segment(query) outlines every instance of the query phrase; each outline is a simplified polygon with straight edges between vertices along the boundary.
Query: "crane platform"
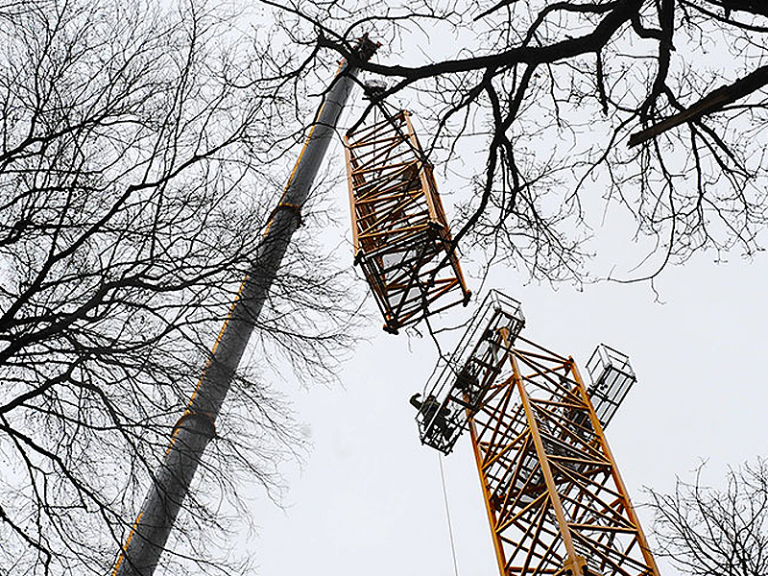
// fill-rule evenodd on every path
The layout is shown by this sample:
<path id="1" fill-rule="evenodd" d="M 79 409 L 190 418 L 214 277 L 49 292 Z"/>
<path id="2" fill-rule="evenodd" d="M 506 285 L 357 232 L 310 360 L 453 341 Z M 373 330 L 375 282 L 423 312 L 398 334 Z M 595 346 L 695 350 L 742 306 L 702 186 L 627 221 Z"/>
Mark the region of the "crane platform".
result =
<path id="1" fill-rule="evenodd" d="M 523 328 L 525 321 L 520 303 L 496 290 L 491 290 L 463 335 L 453 354 L 447 360 L 439 363 L 425 388 L 426 404 L 416 415 L 421 442 L 446 454 L 451 452 L 462 432 L 466 429 L 468 418 L 478 410 L 490 385 L 497 379 L 504 366 L 500 360 Z M 507 341 L 502 341 L 502 335 L 506 335 Z"/>

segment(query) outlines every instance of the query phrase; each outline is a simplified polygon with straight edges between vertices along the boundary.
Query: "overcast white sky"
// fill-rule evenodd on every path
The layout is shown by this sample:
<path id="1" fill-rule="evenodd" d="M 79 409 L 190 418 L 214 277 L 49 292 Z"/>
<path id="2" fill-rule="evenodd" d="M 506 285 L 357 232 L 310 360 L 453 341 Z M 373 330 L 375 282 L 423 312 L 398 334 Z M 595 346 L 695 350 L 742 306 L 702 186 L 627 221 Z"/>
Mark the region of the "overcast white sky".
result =
<path id="1" fill-rule="evenodd" d="M 710 462 L 704 479 L 718 483 L 727 467 L 766 453 L 768 393 L 762 363 L 768 355 L 768 307 L 765 296 L 768 262 L 761 256 L 749 264 L 737 261 L 716 266 L 703 257 L 683 268 L 669 269 L 657 286 L 664 304 L 656 303 L 648 286 L 607 284 L 588 287 L 583 291 L 522 285 L 514 271 L 498 270 L 492 284 L 522 301 L 528 324 L 523 334 L 560 353 L 572 354 L 583 368 L 594 346 L 602 341 L 629 354 L 639 379 L 607 431 L 608 439 L 635 504 L 644 501 L 643 486 L 672 490 L 676 474 L 686 479 L 703 458 Z M 303 470 L 290 473 L 285 512 L 263 498 L 253 503 L 260 534 L 248 544 L 257 550 L 262 575 L 314 573 L 321 574 L 388 576 L 395 573 L 444 576 L 454 573 L 437 452 L 419 444 L 408 396 L 423 387 L 435 358 L 430 340 L 379 333 L 360 348 L 341 376 L 346 389 L 318 389 L 293 394 L 300 419 L 305 422 L 315 447 Z M 468 436 L 443 463 L 460 575 L 496 575 L 495 559 Z M 457 317 L 470 314 L 477 303 L 456 313 Z M 651 528 L 647 513 L 640 512 L 646 527 Z"/>
<path id="2" fill-rule="evenodd" d="M 673 489 L 676 475 L 688 480 L 703 459 L 709 462 L 704 480 L 717 485 L 727 468 L 768 453 L 768 393 L 763 362 L 768 356 L 768 302 L 764 294 L 768 278 L 768 258 L 762 253 L 749 263 L 733 253 L 727 262 L 715 264 L 713 254 L 701 254 L 683 267 L 668 268 L 656 283 L 660 303 L 648 284 L 620 285 L 611 282 L 586 286 L 582 292 L 564 285 L 556 291 L 549 286 L 525 285 L 526 277 L 512 269 L 497 267 L 484 288 L 496 288 L 521 301 L 528 324 L 523 335 L 561 354 L 573 355 L 582 369 L 596 344 L 603 342 L 628 354 L 639 379 L 608 429 L 607 437 L 635 504 L 645 501 L 644 485 L 664 492 Z M 284 469 L 289 490 L 281 510 L 254 488 L 253 514 L 260 531 L 247 543 L 257 554 L 261 576 L 302 574 L 388 576 L 395 574 L 448 576 L 454 573 L 438 453 L 420 445 L 409 396 L 422 389 L 437 357 L 432 340 L 403 333 L 397 337 L 382 332 L 378 316 L 340 376 L 344 387 L 301 389 L 288 382 L 284 386 L 314 448 L 302 468 Z M 492 576 L 498 573 L 469 439 L 465 434 L 453 454 L 443 460 L 459 573 L 463 576 Z M 609 217 L 603 230 L 599 256 L 605 269 L 615 263 L 625 270 L 640 260 L 638 252 L 626 259 L 625 249 L 632 232 L 624 221 Z M 456 308 L 440 322 L 446 326 L 466 320 L 486 294 L 481 292 L 466 309 Z M 347 185 L 341 182 L 334 196 L 341 222 L 347 223 Z M 466 262 L 470 288 L 477 290 L 476 268 Z M 343 163 L 338 145 L 330 152 L 327 163 Z M 647 533 L 652 526 L 647 510 L 639 510 Z M 664 576 L 675 574 L 663 561 L 660 566 Z M 437 182 L 443 192 L 452 190 L 450 183 Z M 444 347 L 452 349 L 447 336 Z"/>
<path id="3" fill-rule="evenodd" d="M 258 486 L 253 488 L 252 509 L 258 533 L 245 544 L 257 554 L 259 576 L 391 576 L 396 575 L 451 576 L 454 570 L 446 509 L 448 503 L 459 573 L 463 576 L 495 576 L 498 572 L 468 434 L 461 438 L 453 454 L 442 459 L 446 488 L 443 492 L 439 453 L 420 444 L 409 396 L 423 388 L 437 357 L 432 339 L 402 332 L 398 337 L 383 332 L 377 316 L 340 376 L 342 386 L 301 388 L 287 376 L 281 392 L 288 396 L 313 448 L 301 467 L 287 465 L 283 470 L 289 490 L 283 497 L 284 509 L 275 505 Z M 583 372 L 593 348 L 601 341 L 629 355 L 639 379 L 609 427 L 606 435 L 635 505 L 647 499 L 642 487 L 672 491 L 677 475 L 687 480 L 703 459 L 709 462 L 703 479 L 713 484 L 720 483 L 727 468 L 768 453 L 768 388 L 764 363 L 768 358 L 768 256 L 760 254 L 748 263 L 733 253 L 725 263 L 713 264 L 714 255 L 701 254 L 683 267 L 669 267 L 656 283 L 657 297 L 648 284 L 597 283 L 578 290 L 570 286 L 526 285 L 527 277 L 511 268 L 497 267 L 467 308 L 455 308 L 438 322 L 445 326 L 467 321 L 491 287 L 521 301 L 527 322 L 523 335 L 561 354 L 574 356 Z M 601 242 L 603 264 L 619 261 L 630 231 L 610 218 Z M 347 223 L 347 183 L 341 182 L 334 194 L 340 221 Z M 465 267 L 471 290 L 478 291 L 477 268 L 467 261 Z M 341 149 L 336 144 L 325 161 L 342 165 Z M 647 511 L 639 509 L 647 533 L 652 523 Z M 457 334 L 445 336 L 444 347 L 450 351 Z M 663 576 L 676 574 L 662 561 Z M 443 192 L 452 190 L 450 183 L 437 182 Z M 405 41 L 397 50 L 409 51 Z M 450 218 L 452 202 L 446 195 Z"/>

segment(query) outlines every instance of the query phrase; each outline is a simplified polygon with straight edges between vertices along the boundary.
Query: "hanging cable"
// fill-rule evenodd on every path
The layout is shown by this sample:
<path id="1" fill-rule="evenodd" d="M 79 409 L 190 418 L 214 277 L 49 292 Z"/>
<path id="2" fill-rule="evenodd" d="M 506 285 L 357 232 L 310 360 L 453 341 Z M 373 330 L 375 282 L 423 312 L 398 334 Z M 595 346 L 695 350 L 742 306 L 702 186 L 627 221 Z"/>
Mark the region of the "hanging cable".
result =
<path id="1" fill-rule="evenodd" d="M 447 520 L 450 542 L 455 576 L 458 576 L 458 565 L 453 532 L 449 508 L 447 492 L 444 471 L 442 461 L 442 455 L 438 452 L 438 456 L 442 486 Z"/>

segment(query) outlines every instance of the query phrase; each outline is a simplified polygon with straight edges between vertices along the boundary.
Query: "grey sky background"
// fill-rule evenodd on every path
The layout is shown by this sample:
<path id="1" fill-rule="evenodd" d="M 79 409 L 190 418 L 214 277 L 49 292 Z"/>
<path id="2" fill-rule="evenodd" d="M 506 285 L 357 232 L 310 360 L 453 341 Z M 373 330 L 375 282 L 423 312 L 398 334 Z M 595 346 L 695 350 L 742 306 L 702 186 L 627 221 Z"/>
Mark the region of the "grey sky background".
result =
<path id="1" fill-rule="evenodd" d="M 451 535 L 461 576 L 492 576 L 498 573 L 469 436 L 464 434 L 452 455 L 442 458 L 446 491 L 442 483 L 440 455 L 419 443 L 410 394 L 422 390 L 438 356 L 433 339 L 405 332 L 396 337 L 381 331 L 382 321 L 369 297 L 365 307 L 372 320 L 339 376 L 340 385 L 300 387 L 286 365 L 274 387 L 289 399 L 311 448 L 301 466 L 289 463 L 281 468 L 288 489 L 274 503 L 258 484 L 246 488 L 256 532 L 240 535 L 239 545 L 255 553 L 258 574 L 268 576 L 309 574 L 345 576 L 454 575 Z M 466 323 L 491 287 L 521 301 L 527 322 L 523 335 L 561 354 L 574 356 L 582 371 L 596 344 L 603 342 L 629 355 L 639 379 L 607 430 L 608 440 L 635 505 L 647 499 L 642 487 L 673 491 L 676 475 L 690 481 L 697 466 L 707 460 L 704 482 L 719 484 L 728 468 L 768 453 L 768 392 L 763 363 L 768 354 L 768 303 L 764 294 L 768 278 L 768 257 L 763 253 L 746 262 L 736 253 L 718 256 L 712 253 L 700 254 L 682 267 L 668 267 L 654 284 L 596 283 L 580 288 L 531 283 L 524 272 L 497 265 L 480 289 L 478 253 L 461 258 L 474 297 L 468 308 L 455 308 L 433 322 L 440 327 Z M 592 231 L 600 238 L 589 247 L 597 254 L 590 268 L 597 276 L 642 276 L 628 271 L 641 262 L 648 245 L 634 243 L 635 222 L 614 206 L 604 213 L 599 181 L 586 189 L 584 199 Z M 432 29 L 400 37 L 376 56 L 380 62 L 412 65 L 455 55 L 463 40 L 438 22 Z M 468 177 L 483 166 L 485 135 L 467 139 L 451 165 L 435 174 L 450 220 L 457 214 L 455 205 L 469 195 Z M 322 202 L 334 212 L 339 225 L 321 232 L 330 250 L 341 244 L 339 266 L 352 266 L 347 184 L 341 179 Z M 422 143 L 429 141 L 418 116 L 428 103 L 420 93 L 410 92 L 390 101 L 411 111 Z M 337 141 L 324 160 L 331 175 L 343 171 L 342 149 Z M 341 121 L 347 126 L 361 108 L 359 91 Z M 444 352 L 450 352 L 462 331 L 439 335 Z M 269 12 L 259 5 L 250 19 L 268 28 Z M 638 509 L 647 534 L 653 525 L 648 510 Z M 545 151 L 556 144 L 543 138 L 528 143 Z M 663 560 L 659 565 L 664 576 L 676 574 Z M 716 53 L 703 56 L 717 68 Z M 447 527 L 446 496 L 452 531 Z M 643 270 L 650 271 L 658 260 L 647 263 Z M 366 289 L 360 276 L 357 289 Z M 326 86 L 318 79 L 318 93 Z"/>
<path id="2" fill-rule="evenodd" d="M 768 394 L 763 363 L 768 354 L 768 302 L 765 297 L 768 259 L 763 253 L 748 261 L 736 253 L 719 256 L 703 252 L 682 267 L 668 267 L 652 287 L 649 283 L 622 285 L 610 281 L 577 287 L 530 284 L 525 273 L 501 266 L 495 267 L 479 294 L 478 262 L 462 259 L 474 297 L 467 309 L 455 308 L 434 323 L 444 327 L 467 321 L 491 287 L 521 301 L 527 322 L 523 335 L 561 354 L 574 356 L 583 373 L 593 348 L 601 341 L 629 355 L 639 379 L 609 427 L 606 435 L 635 505 L 647 499 L 642 487 L 673 491 L 676 477 L 692 481 L 695 468 L 707 460 L 704 482 L 718 485 L 729 467 L 768 453 Z M 449 576 L 455 574 L 438 453 L 420 445 L 409 396 L 423 388 L 437 357 L 432 338 L 403 333 L 396 337 L 380 331 L 381 320 L 369 298 L 366 305 L 374 320 L 340 375 L 342 386 L 299 388 L 288 375 L 277 387 L 290 398 L 312 448 L 302 467 L 288 466 L 283 469 L 289 489 L 282 497 L 283 510 L 264 496 L 262 488 L 254 486 L 252 506 L 257 533 L 242 540 L 258 557 L 260 575 L 300 574 Z M 465 433 L 453 454 L 442 460 L 458 570 L 462 576 L 490 576 L 498 573 L 469 437 Z M 598 207 L 589 223 L 599 238 L 593 270 L 605 277 L 614 267 L 621 278 L 642 260 L 646 246 L 633 243 L 634 222 L 612 207 L 606 214 Z M 330 200 L 341 225 L 329 235 L 329 243 L 350 242 L 346 182 L 337 184 Z M 441 171 L 437 180 L 450 218 L 456 214 L 454 203 L 465 197 L 466 182 L 447 180 Z M 467 175 L 483 158 L 483 150 L 467 148 L 449 169 Z M 429 40 L 429 59 L 451 50 L 451 43 L 436 35 Z M 422 59 L 427 50 L 415 50 L 422 37 L 396 46 L 401 55 L 388 59 L 400 62 L 410 50 Z M 444 352 L 450 352 L 462 331 L 440 336 Z M 393 103 L 413 110 L 420 131 L 418 97 Z M 338 144 L 325 160 L 333 167 L 344 165 Z M 647 534 L 653 522 L 648 510 L 639 510 Z M 663 560 L 659 565 L 664 576 L 676 574 Z M 343 257 L 352 265 L 351 245 Z M 588 189 L 596 200 L 601 190 Z"/>
<path id="3" fill-rule="evenodd" d="M 369 297 L 364 308 L 372 319 L 339 376 L 340 384 L 299 386 L 288 365 L 273 386 L 290 401 L 310 448 L 301 465 L 289 461 L 281 469 L 287 489 L 275 503 L 258 484 L 242 489 L 249 501 L 256 532 L 241 535 L 238 542 L 256 555 L 259 576 L 325 575 L 332 576 L 453 576 L 452 540 L 461 576 L 494 576 L 498 574 L 476 466 L 467 433 L 448 458 L 420 444 L 409 397 L 423 388 L 438 357 L 432 338 L 405 330 L 397 337 L 381 331 L 382 321 Z M 673 491 L 676 477 L 692 481 L 694 469 L 706 460 L 704 483 L 720 484 L 727 469 L 768 454 L 768 386 L 765 363 L 768 356 L 768 257 L 763 252 L 746 261 L 737 252 L 729 255 L 700 254 L 683 266 L 669 266 L 653 285 L 603 282 L 582 286 L 537 284 L 515 268 L 496 266 L 481 286 L 477 253 L 461 260 L 474 298 L 467 308 L 458 307 L 432 321 L 438 328 L 467 322 L 491 287 L 521 301 L 527 324 L 522 335 L 561 354 L 574 356 L 583 374 L 594 347 L 601 341 L 629 355 L 639 379 L 607 430 L 607 438 L 635 505 L 648 499 L 642 487 Z M 589 222 L 601 237 L 595 245 L 597 275 L 606 275 L 615 265 L 622 276 L 642 259 L 644 246 L 632 243 L 634 229 L 628 217 L 611 209 L 605 216 L 599 207 Z M 451 169 L 457 173 L 453 181 L 438 170 L 438 184 L 450 219 L 456 215 L 455 205 L 470 193 L 462 177 L 471 173 L 483 160 L 482 137 L 468 141 Z M 389 63 L 435 59 L 452 52 L 459 40 L 421 33 L 415 38 L 404 38 L 381 55 Z M 340 266 L 352 266 L 347 183 L 339 180 L 322 203 L 330 205 L 340 224 L 324 232 L 329 249 L 339 245 Z M 342 150 L 337 141 L 325 160 L 332 174 L 343 170 Z M 450 354 L 461 330 L 439 335 L 443 351 Z M 418 97 L 391 102 L 413 110 L 420 131 Z M 641 506 L 639 512 L 646 533 L 651 532 L 652 518 Z M 677 574 L 664 562 L 659 563 L 663 576 Z M 359 108 L 359 91 L 345 121 Z M 357 289 L 365 289 L 360 276 Z"/>
<path id="4" fill-rule="evenodd" d="M 577 290 L 521 285 L 516 273 L 502 269 L 493 274 L 493 285 L 522 301 L 527 320 L 524 335 L 560 353 L 573 355 L 582 369 L 595 345 L 602 341 L 629 354 L 639 379 L 607 431 L 608 439 L 635 505 L 644 501 L 643 485 L 667 492 L 673 489 L 676 475 L 688 480 L 702 460 L 708 460 L 704 480 L 717 484 L 727 468 L 766 453 L 768 396 L 762 363 L 767 351 L 768 306 L 765 301 L 766 259 L 760 256 L 750 263 L 738 261 L 715 265 L 704 256 L 682 268 L 669 269 L 657 284 L 661 305 L 647 285 L 602 284 Z M 382 576 L 395 573 L 443 576 L 454 573 L 437 452 L 419 444 L 408 395 L 422 388 L 436 356 L 431 340 L 375 332 L 346 365 L 342 378 L 345 388 L 320 388 L 292 393 L 296 408 L 314 447 L 303 469 L 290 471 L 284 511 L 262 498 L 254 499 L 253 510 L 260 531 L 247 545 L 256 549 L 262 574 L 367 574 Z M 497 574 L 490 536 L 469 437 L 463 436 L 453 454 L 442 460 L 460 575 Z M 639 510 L 647 531 L 651 526 L 649 513 Z M 478 301 L 454 315 L 467 317 Z M 662 562 L 663 575 L 674 573 Z"/>

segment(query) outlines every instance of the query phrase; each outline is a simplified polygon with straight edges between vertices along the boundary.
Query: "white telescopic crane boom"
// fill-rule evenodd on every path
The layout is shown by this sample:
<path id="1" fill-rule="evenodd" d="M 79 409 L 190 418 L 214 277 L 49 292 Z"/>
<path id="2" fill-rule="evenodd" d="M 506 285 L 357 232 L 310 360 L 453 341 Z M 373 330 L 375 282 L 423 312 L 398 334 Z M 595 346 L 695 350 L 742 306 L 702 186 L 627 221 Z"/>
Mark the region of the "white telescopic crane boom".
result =
<path id="1" fill-rule="evenodd" d="M 344 60 L 316 116 L 307 139 L 278 205 L 273 212 L 262 240 L 254 256 L 254 262 L 243 282 L 185 412 L 176 426 L 164 459 L 156 473 L 137 519 L 114 568 L 113 576 L 152 576 L 206 446 L 215 434 L 215 421 L 278 270 L 291 238 L 301 221 L 300 211 L 307 198 L 316 175 L 333 136 L 342 110 L 354 85 L 358 69 Z M 367 60 L 379 46 L 364 37 L 355 50 L 359 59 Z"/>

